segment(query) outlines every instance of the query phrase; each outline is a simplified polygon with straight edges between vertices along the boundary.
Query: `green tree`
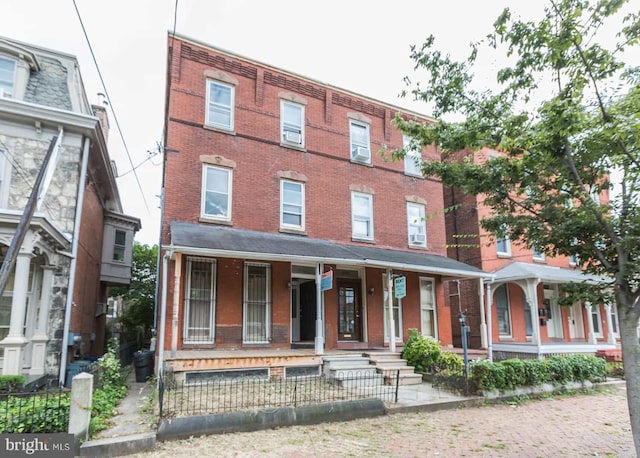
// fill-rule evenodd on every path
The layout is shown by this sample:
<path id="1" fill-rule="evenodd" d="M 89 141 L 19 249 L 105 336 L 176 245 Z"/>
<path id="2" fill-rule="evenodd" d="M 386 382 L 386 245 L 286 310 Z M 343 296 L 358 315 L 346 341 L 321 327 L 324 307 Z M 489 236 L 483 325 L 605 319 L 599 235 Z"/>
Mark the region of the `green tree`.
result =
<path id="1" fill-rule="evenodd" d="M 408 80 L 408 94 L 431 105 L 436 122 L 426 125 L 401 116 L 394 120 L 401 130 L 423 145 L 435 145 L 443 154 L 443 161 L 428 161 L 423 164 L 423 175 L 439 177 L 445 185 L 456 187 L 471 195 L 483 195 L 485 204 L 493 209 L 492 214 L 481 222 L 483 229 L 499 237 L 508 236 L 513 242 L 544 249 L 546 256 L 577 255 L 584 271 L 607 276 L 612 281 L 595 289 L 574 285 L 571 299 L 614 300 L 618 308 L 629 409 L 636 452 L 640 457 L 640 346 L 636 332 L 640 316 L 639 290 L 640 274 L 640 201 L 640 69 L 626 63 L 629 51 L 637 51 L 640 37 L 639 11 L 623 12 L 630 9 L 625 0 L 551 0 L 538 21 L 522 21 L 506 8 L 495 22 L 492 31 L 483 42 L 472 44 L 467 61 L 457 61 L 435 48 L 432 36 L 421 46 L 411 48 L 416 70 L 426 73 L 426 82 L 415 84 Z M 484 50 L 506 54 L 509 63 L 495 73 L 497 90 L 475 89 L 472 71 Z M 454 152 L 478 150 L 484 146 L 503 152 L 504 156 L 480 164 L 470 160 L 451 160 Z M 619 176 L 619 183 L 609 202 L 598 203 L 592 197 L 613 190 L 612 171 Z M 402 158 L 406 151 L 392 152 L 393 158 Z"/>
<path id="2" fill-rule="evenodd" d="M 112 288 L 110 294 L 116 296 L 122 296 L 125 305 L 124 311 L 119 319 L 124 326 L 128 337 L 134 338 L 141 334 L 146 338 L 150 336 L 154 318 L 154 309 L 157 275 L 156 271 L 158 250 L 157 244 L 151 247 L 135 242 L 133 248 L 133 257 L 131 282 L 128 288 Z"/>

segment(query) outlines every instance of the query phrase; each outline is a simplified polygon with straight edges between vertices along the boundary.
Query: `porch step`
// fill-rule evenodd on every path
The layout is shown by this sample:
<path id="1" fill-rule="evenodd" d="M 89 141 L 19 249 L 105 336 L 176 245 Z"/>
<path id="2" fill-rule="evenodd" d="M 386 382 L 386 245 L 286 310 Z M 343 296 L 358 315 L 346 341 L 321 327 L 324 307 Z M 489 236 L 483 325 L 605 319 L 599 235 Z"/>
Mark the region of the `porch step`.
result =
<path id="1" fill-rule="evenodd" d="M 395 379 L 397 375 L 397 371 L 399 371 L 398 378 L 399 385 L 414 385 L 422 383 L 422 374 L 415 374 L 415 367 L 407 365 L 407 361 L 401 358 L 401 353 L 397 352 L 372 352 L 363 354 L 368 357 L 372 365 L 377 368 L 378 372 L 385 375 L 385 384 L 395 384 Z"/>
<path id="2" fill-rule="evenodd" d="M 385 379 L 384 375 L 377 372 L 375 367 L 357 369 L 330 369 L 328 379 L 333 383 L 340 386 L 347 387 L 378 386 L 385 384 Z"/>
<path id="3" fill-rule="evenodd" d="M 352 355 L 345 355 L 327 356 L 323 357 L 323 372 L 326 378 L 331 378 L 331 371 L 340 370 L 352 370 L 356 371 L 361 370 L 370 370 L 370 364 L 368 359 L 358 354 Z"/>

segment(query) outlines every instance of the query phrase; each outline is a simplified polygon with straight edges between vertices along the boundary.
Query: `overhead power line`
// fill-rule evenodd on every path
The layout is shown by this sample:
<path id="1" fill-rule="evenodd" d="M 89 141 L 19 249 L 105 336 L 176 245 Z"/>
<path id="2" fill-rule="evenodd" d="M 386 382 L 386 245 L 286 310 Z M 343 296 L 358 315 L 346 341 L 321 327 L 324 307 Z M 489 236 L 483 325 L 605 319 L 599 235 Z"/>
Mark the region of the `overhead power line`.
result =
<path id="1" fill-rule="evenodd" d="M 134 175 L 146 209 L 149 214 L 150 212 L 140 181 L 135 169 L 130 153 L 117 117 L 113 103 L 110 97 L 105 83 L 96 58 L 90 41 L 79 11 L 75 0 L 73 0 L 74 7 L 76 11 L 78 19 L 82 28 L 85 39 L 87 43 L 104 91 L 107 99 L 109 102 L 115 123 L 118 131 L 128 159 Z"/>

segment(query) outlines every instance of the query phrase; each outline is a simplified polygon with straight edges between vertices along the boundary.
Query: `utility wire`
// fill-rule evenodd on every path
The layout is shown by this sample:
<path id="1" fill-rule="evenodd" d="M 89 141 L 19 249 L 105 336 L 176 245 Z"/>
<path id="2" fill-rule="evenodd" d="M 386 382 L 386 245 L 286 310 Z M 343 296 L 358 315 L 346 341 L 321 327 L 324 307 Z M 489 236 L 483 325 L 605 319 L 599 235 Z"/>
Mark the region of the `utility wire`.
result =
<path id="1" fill-rule="evenodd" d="M 114 106 L 109 95 L 101 72 L 99 67 L 90 41 L 75 0 L 72 0 L 81 26 L 98 74 L 107 99 L 109 102 L 115 123 L 125 150 L 127 156 L 135 177 L 139 190 L 148 213 L 150 212 L 139 178 L 137 174 L 127 145 L 115 111 Z"/>

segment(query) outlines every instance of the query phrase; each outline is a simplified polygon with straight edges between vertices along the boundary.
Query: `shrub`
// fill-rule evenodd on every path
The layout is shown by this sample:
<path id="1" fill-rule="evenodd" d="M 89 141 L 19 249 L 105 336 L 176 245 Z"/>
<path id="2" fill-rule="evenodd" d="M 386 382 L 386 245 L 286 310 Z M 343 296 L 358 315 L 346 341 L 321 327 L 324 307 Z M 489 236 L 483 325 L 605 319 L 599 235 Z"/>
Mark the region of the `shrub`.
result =
<path id="1" fill-rule="evenodd" d="M 18 389 L 24 385 L 26 378 L 22 375 L 0 375 L 0 390 L 5 391 L 14 391 Z"/>
<path id="2" fill-rule="evenodd" d="M 436 372 L 446 371 L 453 372 L 458 372 L 464 370 L 464 360 L 458 355 L 452 352 L 447 351 L 443 351 L 439 356 L 434 366 Z"/>
<path id="3" fill-rule="evenodd" d="M 439 344 L 434 339 L 422 336 L 417 329 L 413 328 L 409 330 L 409 337 L 403 349 L 402 357 L 407 360 L 408 365 L 414 366 L 416 371 L 424 373 L 428 373 L 432 372 L 434 364 L 437 362 L 442 352 Z"/>
<path id="4" fill-rule="evenodd" d="M 587 355 L 573 355 L 569 356 L 555 356 L 542 360 L 535 359 L 529 360 L 510 359 L 495 363 L 485 360 L 474 361 L 471 367 L 473 385 L 482 391 L 501 391 L 510 390 L 520 386 L 532 386 L 547 383 L 563 384 L 573 381 L 584 381 L 599 382 L 605 380 L 607 368 L 606 363 L 603 359 Z"/>
<path id="5" fill-rule="evenodd" d="M 67 432 L 70 406 L 70 397 L 67 392 L 53 395 L 15 396 L 11 395 L 0 402 L 0 434 L 15 433 L 58 433 Z"/>
<path id="6" fill-rule="evenodd" d="M 108 421 L 116 412 L 115 408 L 119 403 L 127 394 L 127 386 L 120 362 L 117 358 L 117 344 L 112 343 L 103 357 L 98 362 L 98 369 L 100 376 L 100 387 L 94 391 L 92 402 L 92 411 L 90 423 L 90 435 L 92 436 L 96 433 L 107 428 L 109 425 Z"/>

